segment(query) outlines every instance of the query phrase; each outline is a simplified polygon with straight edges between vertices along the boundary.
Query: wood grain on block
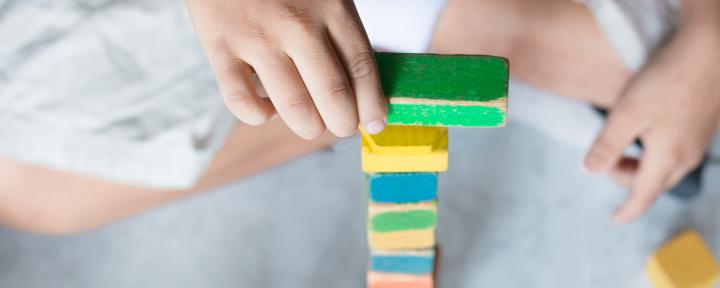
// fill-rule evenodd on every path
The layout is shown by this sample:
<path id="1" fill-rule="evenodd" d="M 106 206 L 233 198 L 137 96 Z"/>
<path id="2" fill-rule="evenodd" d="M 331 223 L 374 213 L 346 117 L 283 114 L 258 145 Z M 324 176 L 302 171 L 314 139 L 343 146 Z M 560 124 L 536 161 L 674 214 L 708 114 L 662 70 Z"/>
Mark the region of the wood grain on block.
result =
<path id="1" fill-rule="evenodd" d="M 411 230 L 418 230 L 430 228 L 434 228 L 437 220 L 437 206 L 436 202 L 426 202 L 410 204 L 381 204 L 371 202 L 369 206 L 368 217 L 368 230 L 375 232 L 391 232 Z"/>
<path id="2" fill-rule="evenodd" d="M 380 173 L 376 174 L 372 174 L 368 176 L 368 181 L 370 200 L 374 202 L 383 203 L 404 203 L 430 201 L 436 198 L 437 192 L 437 184 L 438 178 L 437 173 Z"/>
<path id="3" fill-rule="evenodd" d="M 434 249 L 428 249 L 424 250 L 373 250 L 371 253 L 370 267 L 371 271 L 387 273 L 409 274 L 416 275 L 430 275 L 433 273 L 435 253 Z"/>
<path id="4" fill-rule="evenodd" d="M 389 98 L 389 106 L 388 123 L 393 124 L 439 126 L 489 127 L 505 126 L 507 113 L 507 98 L 509 74 L 507 58 L 477 55 L 447 55 L 392 53 L 375 53 L 384 92 Z"/>
<path id="5" fill-rule="evenodd" d="M 656 288 L 707 288 L 716 287 L 720 274 L 720 268 L 712 253 L 697 232 L 691 230 L 683 233 L 675 238 L 655 252 L 650 258 L 647 269 L 647 275 Z"/>
<path id="6" fill-rule="evenodd" d="M 403 126 L 388 125 L 383 132 L 373 135 L 368 134 L 361 127 L 362 149 L 362 169 L 367 173 L 398 172 L 437 172 L 447 170 L 448 160 L 448 139 L 447 128 L 442 127 Z"/>
<path id="7" fill-rule="evenodd" d="M 424 275 L 420 276 L 418 275 L 396 274 L 390 273 L 368 272 L 367 283 L 369 288 L 430 288 L 434 287 L 434 282 L 431 275 Z"/>

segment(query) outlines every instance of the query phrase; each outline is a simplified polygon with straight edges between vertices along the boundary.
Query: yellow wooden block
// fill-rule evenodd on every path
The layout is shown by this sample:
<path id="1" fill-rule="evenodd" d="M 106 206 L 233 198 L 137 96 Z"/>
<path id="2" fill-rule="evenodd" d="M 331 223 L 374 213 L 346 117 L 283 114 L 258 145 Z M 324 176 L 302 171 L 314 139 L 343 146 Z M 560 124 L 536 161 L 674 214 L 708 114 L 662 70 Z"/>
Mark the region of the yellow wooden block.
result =
<path id="1" fill-rule="evenodd" d="M 704 242 L 700 235 L 695 230 L 688 230 L 675 238 L 655 252 L 650 259 L 647 268 L 647 274 L 650 280 L 656 288 L 711 288 L 715 286 L 720 276 L 720 268 L 709 249 Z"/>
<path id="2" fill-rule="evenodd" d="M 394 232 L 383 232 L 385 233 L 369 231 L 368 234 L 368 243 L 370 248 L 379 250 L 386 249 L 394 250 L 397 249 L 405 250 L 414 249 L 427 249 L 432 248 L 435 244 L 435 229 L 433 228 L 418 230 L 413 230 Z"/>
<path id="3" fill-rule="evenodd" d="M 362 138 L 362 165 L 363 171 L 368 173 L 391 172 L 435 172 L 447 170 L 448 162 L 448 138 L 447 127 L 401 126 L 388 125 L 381 134 L 371 135 L 360 129 Z"/>

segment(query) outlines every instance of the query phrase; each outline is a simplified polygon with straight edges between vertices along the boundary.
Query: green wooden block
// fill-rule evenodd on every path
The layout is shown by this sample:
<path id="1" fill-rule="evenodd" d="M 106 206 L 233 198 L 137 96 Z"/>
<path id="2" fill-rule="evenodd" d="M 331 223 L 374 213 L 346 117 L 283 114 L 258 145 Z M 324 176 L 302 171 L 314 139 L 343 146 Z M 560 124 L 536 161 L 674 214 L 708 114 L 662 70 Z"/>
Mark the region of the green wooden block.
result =
<path id="1" fill-rule="evenodd" d="M 384 92 L 389 98 L 388 124 L 405 125 L 480 127 L 501 127 L 505 125 L 507 116 L 508 86 L 509 72 L 507 59 L 492 56 L 387 53 L 375 53 Z"/>

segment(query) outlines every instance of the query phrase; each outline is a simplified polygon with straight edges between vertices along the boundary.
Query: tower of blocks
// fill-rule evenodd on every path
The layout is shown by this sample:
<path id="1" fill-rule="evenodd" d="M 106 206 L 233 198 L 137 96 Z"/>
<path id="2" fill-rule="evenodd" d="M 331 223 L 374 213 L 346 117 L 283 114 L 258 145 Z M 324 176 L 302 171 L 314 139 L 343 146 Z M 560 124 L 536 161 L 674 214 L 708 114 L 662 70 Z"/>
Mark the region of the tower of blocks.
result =
<path id="1" fill-rule="evenodd" d="M 362 154 L 362 169 L 367 175 L 369 195 L 368 222 L 368 242 L 371 253 L 367 280 L 369 288 L 434 288 L 434 275 L 437 251 L 435 233 L 438 212 L 437 207 L 438 173 L 448 169 L 448 127 L 501 127 L 505 125 L 507 116 L 508 62 L 503 58 L 487 56 L 378 53 L 376 57 L 384 91 L 389 99 L 388 127 L 380 134 L 370 135 L 361 129 Z"/>

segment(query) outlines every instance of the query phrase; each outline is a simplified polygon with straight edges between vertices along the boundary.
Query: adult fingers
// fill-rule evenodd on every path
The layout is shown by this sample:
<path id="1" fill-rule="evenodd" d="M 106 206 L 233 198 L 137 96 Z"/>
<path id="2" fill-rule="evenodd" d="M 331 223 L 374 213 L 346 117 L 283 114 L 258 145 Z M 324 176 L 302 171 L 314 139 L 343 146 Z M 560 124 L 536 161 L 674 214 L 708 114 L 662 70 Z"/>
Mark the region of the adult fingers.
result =
<path id="1" fill-rule="evenodd" d="M 383 130 L 387 122 L 387 101 L 382 88 L 374 55 L 365 31 L 352 1 L 341 1 L 346 4 L 345 10 L 350 11 L 352 17 L 334 17 L 330 19 L 329 32 L 330 38 L 342 62 L 356 98 L 360 122 L 368 133 L 374 134 L 379 133 Z"/>
<path id="2" fill-rule="evenodd" d="M 267 53 L 253 57 L 250 63 L 254 68 L 257 73 L 264 88 L 278 112 L 288 126 L 300 137 L 306 139 L 314 139 L 320 136 L 325 129 L 323 122 L 293 62 L 287 55 L 280 53 Z"/>
<path id="3" fill-rule="evenodd" d="M 271 103 L 259 96 L 252 81 L 252 71 L 249 65 L 242 60 L 236 57 L 227 49 L 223 46 L 218 48 L 214 52 L 209 54 L 209 61 L 213 70 L 222 96 L 228 109 L 242 122 L 252 125 L 259 125 L 264 123 L 274 115 L 275 110 Z"/>
<path id="4" fill-rule="evenodd" d="M 295 64 L 327 128 L 334 134 L 340 137 L 353 135 L 358 125 L 358 114 L 353 92 L 341 63 L 324 31 L 311 35 L 305 37 L 312 40 L 296 41 L 294 45 L 287 48 L 287 53 Z"/>

